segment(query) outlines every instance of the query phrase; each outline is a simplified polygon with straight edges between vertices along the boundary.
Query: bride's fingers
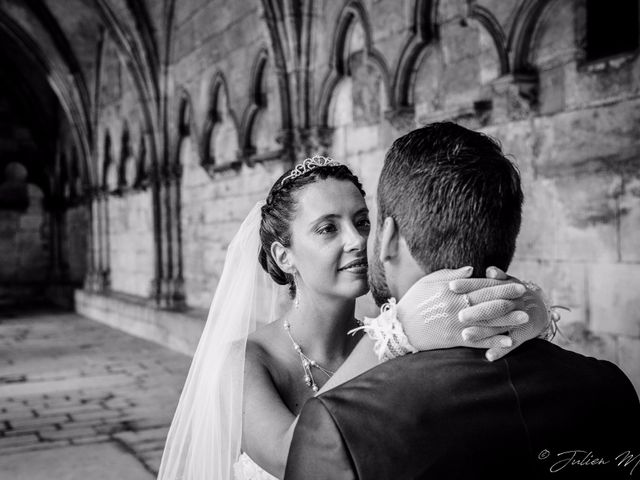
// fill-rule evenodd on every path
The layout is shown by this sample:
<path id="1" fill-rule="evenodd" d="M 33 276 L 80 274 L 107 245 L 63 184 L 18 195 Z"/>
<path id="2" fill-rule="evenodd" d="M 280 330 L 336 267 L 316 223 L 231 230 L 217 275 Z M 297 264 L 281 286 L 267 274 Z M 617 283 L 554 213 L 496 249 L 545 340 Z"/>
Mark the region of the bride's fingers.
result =
<path id="1" fill-rule="evenodd" d="M 464 294 L 481 289 L 494 286 L 507 284 L 512 282 L 502 280 L 498 280 L 482 278 L 465 278 L 463 279 L 457 279 L 449 281 L 449 289 L 455 293 Z"/>
<path id="2" fill-rule="evenodd" d="M 515 344 L 509 347 L 495 347 L 489 348 L 485 354 L 485 356 L 488 360 L 492 362 L 497 360 L 503 357 L 515 349 L 519 345 Z"/>
<path id="3" fill-rule="evenodd" d="M 486 337 L 499 332 L 492 331 L 493 328 L 500 328 L 505 329 L 505 327 L 514 328 L 526 324 L 530 321 L 530 316 L 525 312 L 520 310 L 516 310 L 504 315 L 490 320 L 484 321 L 480 324 L 476 324 L 467 328 L 479 329 L 474 331 L 488 332 L 485 334 L 477 338 L 481 338 Z"/>
<path id="4" fill-rule="evenodd" d="M 516 310 L 517 305 L 515 301 L 511 300 L 500 299 L 485 302 L 477 305 L 462 309 L 458 314 L 458 318 L 460 322 L 471 325 L 476 323 L 494 319 L 505 316 L 510 312 Z"/>
<path id="5" fill-rule="evenodd" d="M 509 330 L 515 327 L 503 326 L 475 326 L 471 327 L 468 327 L 462 330 L 461 335 L 465 342 L 477 342 L 488 339 L 497 335 L 508 335 Z"/>
<path id="6" fill-rule="evenodd" d="M 512 278 L 504 272 L 504 271 L 499 268 L 494 266 L 491 266 L 486 269 L 485 275 L 488 278 L 499 280 L 506 280 Z"/>
<path id="7" fill-rule="evenodd" d="M 450 281 L 467 278 L 471 276 L 473 272 L 473 267 L 468 266 L 453 270 L 451 269 L 446 269 L 438 270 L 429 274 L 427 277 L 428 281 L 432 283 Z"/>
<path id="8" fill-rule="evenodd" d="M 473 348 L 498 349 L 503 349 L 509 347 L 513 345 L 513 340 L 507 335 L 494 335 L 494 336 L 480 340 L 472 340 L 466 341 L 466 346 Z"/>
<path id="9" fill-rule="evenodd" d="M 471 307 L 489 301 L 502 299 L 511 300 L 522 298 L 527 289 L 523 285 L 516 283 L 508 283 L 506 284 L 498 285 L 484 288 L 465 294 L 468 302 Z"/>

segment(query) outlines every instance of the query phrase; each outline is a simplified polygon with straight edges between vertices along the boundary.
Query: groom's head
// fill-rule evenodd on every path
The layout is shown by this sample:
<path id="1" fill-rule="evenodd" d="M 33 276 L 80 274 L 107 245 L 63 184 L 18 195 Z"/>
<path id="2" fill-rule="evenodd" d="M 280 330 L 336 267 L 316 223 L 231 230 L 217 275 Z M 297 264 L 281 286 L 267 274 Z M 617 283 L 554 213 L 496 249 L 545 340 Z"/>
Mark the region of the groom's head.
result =
<path id="1" fill-rule="evenodd" d="M 513 163 L 503 155 L 499 143 L 485 135 L 448 122 L 431 124 L 411 132 L 396 140 L 386 155 L 377 190 L 378 219 L 373 251 L 370 255 L 370 283 L 372 294 L 379 305 L 392 296 L 400 298 L 417 279 L 435 270 L 473 266 L 475 275 L 483 276 L 486 268 L 493 265 L 506 270 L 512 259 L 520 226 L 523 197 L 519 174 Z"/>

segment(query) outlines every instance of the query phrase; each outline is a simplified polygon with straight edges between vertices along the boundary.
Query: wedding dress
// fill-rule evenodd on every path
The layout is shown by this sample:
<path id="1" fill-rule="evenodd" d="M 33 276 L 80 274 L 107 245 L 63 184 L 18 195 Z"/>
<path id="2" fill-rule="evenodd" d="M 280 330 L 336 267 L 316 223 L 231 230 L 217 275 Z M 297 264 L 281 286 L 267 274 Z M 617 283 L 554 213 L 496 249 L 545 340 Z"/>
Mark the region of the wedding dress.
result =
<path id="1" fill-rule="evenodd" d="M 234 480 L 277 480 L 276 478 L 257 465 L 246 453 L 242 453 L 237 461 L 234 465 Z"/>

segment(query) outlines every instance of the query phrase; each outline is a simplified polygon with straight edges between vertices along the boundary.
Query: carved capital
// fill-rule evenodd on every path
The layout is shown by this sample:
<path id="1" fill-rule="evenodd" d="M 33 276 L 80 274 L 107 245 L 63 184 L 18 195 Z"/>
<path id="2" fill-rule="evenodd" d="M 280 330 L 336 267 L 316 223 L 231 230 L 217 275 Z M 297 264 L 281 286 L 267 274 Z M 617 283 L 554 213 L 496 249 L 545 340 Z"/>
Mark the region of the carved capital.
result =
<path id="1" fill-rule="evenodd" d="M 385 117 L 394 128 L 399 132 L 406 133 L 416 128 L 415 109 L 411 106 L 406 106 L 404 107 L 399 107 L 385 112 Z"/>
<path id="2" fill-rule="evenodd" d="M 525 118 L 532 114 L 537 107 L 538 101 L 539 83 L 537 74 L 533 73 L 521 74 L 511 74 L 500 77 L 491 83 L 493 91 L 493 95 L 497 103 L 502 104 L 504 109 L 504 114 L 508 119 L 515 120 Z"/>
<path id="3" fill-rule="evenodd" d="M 296 162 L 300 161 L 315 154 L 327 155 L 331 146 L 333 138 L 333 128 L 325 126 L 320 127 L 304 128 L 297 129 L 294 133 L 293 144 L 293 152 Z"/>

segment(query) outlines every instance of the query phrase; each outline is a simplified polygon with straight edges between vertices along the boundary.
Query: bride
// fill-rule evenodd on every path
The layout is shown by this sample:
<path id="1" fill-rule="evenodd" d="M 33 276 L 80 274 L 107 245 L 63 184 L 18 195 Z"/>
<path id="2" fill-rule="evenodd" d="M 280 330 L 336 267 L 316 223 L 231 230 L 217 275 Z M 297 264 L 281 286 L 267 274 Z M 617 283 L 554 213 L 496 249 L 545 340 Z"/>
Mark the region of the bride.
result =
<path id="1" fill-rule="evenodd" d="M 327 158 L 315 156 L 283 174 L 272 187 L 266 200 L 255 206 L 244 221 L 229 247 L 222 275 L 169 432 L 158 478 L 162 480 L 227 480 L 270 479 L 282 477 L 296 418 L 306 400 L 314 395 L 349 379 L 379 363 L 373 341 L 360 330 L 349 336 L 359 325 L 355 317 L 356 299 L 368 292 L 366 245 L 370 229 L 369 214 L 360 182 L 346 166 Z M 511 338 L 492 334 L 526 323 L 526 314 L 493 307 L 502 299 L 521 297 L 524 288 L 518 284 L 476 279 L 476 303 L 485 302 L 488 307 L 461 325 L 457 315 L 469 297 L 449 291 L 449 281 L 471 276 L 468 269 L 432 273 L 434 288 L 447 289 L 447 302 L 436 305 L 441 311 L 438 323 L 449 322 L 451 333 L 441 345 L 415 345 L 421 350 L 465 345 L 480 348 L 509 346 Z M 537 325 L 529 338 L 541 332 L 547 323 L 546 312 L 528 321 Z M 461 335 L 462 328 L 476 320 L 475 342 Z"/>

